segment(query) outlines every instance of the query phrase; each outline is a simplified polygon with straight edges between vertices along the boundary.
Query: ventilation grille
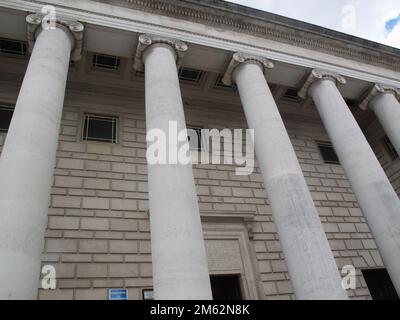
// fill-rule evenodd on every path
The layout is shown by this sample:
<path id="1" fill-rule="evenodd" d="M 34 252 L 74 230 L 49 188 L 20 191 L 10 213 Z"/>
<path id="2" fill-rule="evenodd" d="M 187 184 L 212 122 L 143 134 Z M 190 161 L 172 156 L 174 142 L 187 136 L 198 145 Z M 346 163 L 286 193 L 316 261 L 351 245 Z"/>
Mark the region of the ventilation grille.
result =
<path id="1" fill-rule="evenodd" d="M 3 38 L 0 38 L 0 53 L 4 55 L 8 55 L 24 57 L 27 53 L 27 48 L 26 43 L 22 41 Z"/>
<path id="2" fill-rule="evenodd" d="M 121 59 L 117 56 L 108 55 L 100 54 L 94 54 L 93 57 L 93 63 L 92 61 L 93 68 L 97 69 L 106 70 L 111 70 L 115 71 L 119 70 L 120 66 Z"/>

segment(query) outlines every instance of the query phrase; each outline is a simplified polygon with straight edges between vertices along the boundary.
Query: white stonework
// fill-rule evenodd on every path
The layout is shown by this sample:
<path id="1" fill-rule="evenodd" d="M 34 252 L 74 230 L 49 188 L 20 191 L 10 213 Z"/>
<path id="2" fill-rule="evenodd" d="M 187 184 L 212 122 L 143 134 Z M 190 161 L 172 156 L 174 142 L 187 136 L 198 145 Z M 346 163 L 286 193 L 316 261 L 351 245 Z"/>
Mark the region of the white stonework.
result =
<path id="1" fill-rule="evenodd" d="M 272 68 L 272 63 L 256 57 L 246 58 L 237 54 L 233 58 L 230 66 L 235 65 L 232 70 L 228 69 L 226 79 L 231 74 L 238 88 L 247 121 L 249 127 L 255 130 L 255 149 L 273 212 L 279 235 L 288 266 L 297 299 L 348 299 L 342 287 L 339 273 L 315 207 L 287 132 L 265 78 L 264 72 L 266 68 Z"/>
<path id="2" fill-rule="evenodd" d="M 42 30 L 37 37 L 35 45 L 16 104 L 13 118 L 5 140 L 0 163 L 0 234 L 1 239 L 0 252 L 0 284 L 0 299 L 34 299 L 37 294 L 37 283 L 40 272 L 40 257 L 43 249 L 45 229 L 47 220 L 46 212 L 49 203 L 51 186 L 57 146 L 57 140 L 62 112 L 67 75 L 71 50 L 75 47 L 71 33 L 62 27 L 58 27 L 54 29 Z M 27 16 L 28 25 L 33 22 L 32 16 Z M 36 15 L 35 24 L 41 23 L 41 19 Z"/>
<path id="3" fill-rule="evenodd" d="M 336 82 L 346 83 L 340 76 L 327 72 L 314 70 L 309 79 L 302 90 L 309 92 L 315 103 L 328 134 L 335 148 L 337 154 L 365 216 L 375 237 L 383 259 L 396 289 L 400 292 L 400 248 L 399 244 L 400 226 L 400 201 L 385 173 L 336 86 Z"/>
<path id="4" fill-rule="evenodd" d="M 400 89 L 380 84 L 376 84 L 365 98 L 360 105 L 360 109 L 366 110 L 369 106 L 374 111 L 398 153 L 400 154 L 400 132 L 398 128 L 398 125 L 400 121 Z"/>
<path id="5" fill-rule="evenodd" d="M 175 299 L 182 300 L 192 299 L 207 300 L 212 298 L 207 262 L 201 226 L 200 215 L 197 199 L 191 163 L 184 165 L 173 163 L 169 164 L 148 164 L 149 200 L 154 288 L 154 299 L 167 300 Z M 177 51 L 181 53 L 187 50 L 186 44 L 178 41 L 171 40 L 147 41 L 141 36 L 140 43 L 149 45 L 142 52 L 145 69 L 145 81 L 146 127 L 148 132 L 152 130 L 161 130 L 168 133 L 170 121 L 176 121 L 178 132 L 186 128 L 183 106 L 176 67 Z"/>
<path id="6" fill-rule="evenodd" d="M 381 139 L 387 134 L 395 147 L 399 150 L 399 122 L 400 54 L 398 50 L 307 24 L 225 2 L 180 0 L 92 0 L 5 0 L 0 2 L 0 38 L 22 41 L 29 53 L 8 53 L 0 50 L 0 106 L 16 106 L 9 129 L 0 131 L 0 299 L 108 299 L 109 288 L 127 288 L 129 299 L 143 299 L 143 289 L 154 289 L 156 298 L 184 299 L 211 298 L 209 275 L 237 275 L 243 299 L 372 299 L 362 271 L 386 268 L 399 291 L 399 229 L 400 160 L 387 150 Z M 253 127 L 257 129 L 255 170 L 250 176 L 235 175 L 236 166 L 228 164 L 197 164 L 190 166 L 148 167 L 146 157 L 146 133 L 151 128 L 164 127 L 168 119 L 177 119 L 180 127 L 231 129 Z M 116 143 L 82 140 L 85 114 L 117 117 Z M 40 12 L 44 3 L 56 6 L 57 29 L 41 30 L 41 15 L 27 13 Z M 339 273 L 344 265 L 354 265 L 357 275 L 356 288 L 344 291 L 339 288 Z M 41 289 L 40 265 L 53 265 L 56 270 L 56 290 Z M 332 140 L 341 164 L 327 163 L 322 157 L 318 144 Z M 106 69 L 93 65 L 95 53 L 119 58 L 117 67 Z M 290 183 L 279 189 L 272 181 L 281 181 L 288 172 L 296 178 L 298 189 Z M 201 71 L 195 80 L 189 81 L 183 77 L 181 67 L 190 72 Z M 293 95 L 297 90 L 305 101 Z M 308 261 L 313 262 L 308 270 L 304 264 Z"/>

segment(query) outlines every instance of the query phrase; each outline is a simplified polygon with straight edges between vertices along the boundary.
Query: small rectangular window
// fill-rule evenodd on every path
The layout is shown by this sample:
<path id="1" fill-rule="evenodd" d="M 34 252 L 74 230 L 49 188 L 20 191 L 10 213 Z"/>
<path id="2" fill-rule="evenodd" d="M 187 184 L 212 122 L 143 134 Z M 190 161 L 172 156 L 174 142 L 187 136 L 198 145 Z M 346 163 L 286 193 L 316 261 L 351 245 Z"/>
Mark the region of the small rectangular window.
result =
<path id="1" fill-rule="evenodd" d="M 284 100 L 292 102 L 296 102 L 297 103 L 301 101 L 301 99 L 298 95 L 298 90 L 294 88 L 289 88 L 285 93 L 282 98 Z"/>
<path id="2" fill-rule="evenodd" d="M 9 128 L 10 123 L 13 115 L 14 109 L 13 107 L 0 105 L 0 132 L 7 132 Z"/>
<path id="3" fill-rule="evenodd" d="M 338 157 L 333 147 L 330 143 L 326 142 L 317 142 L 318 147 L 320 151 L 322 157 L 325 163 L 330 164 L 340 164 Z"/>
<path id="4" fill-rule="evenodd" d="M 372 269 L 368 270 L 361 270 L 369 290 L 374 301 L 375 300 L 399 300 L 399 297 L 395 289 L 391 279 L 386 269 Z"/>
<path id="5" fill-rule="evenodd" d="M 118 122 L 118 118 L 113 116 L 105 116 L 101 115 L 85 114 L 84 117 L 84 121 L 82 137 L 83 140 L 92 141 L 99 141 L 104 142 L 117 143 Z"/>
<path id="6" fill-rule="evenodd" d="M 93 57 L 93 67 L 96 69 L 117 70 L 119 69 L 120 65 L 120 58 L 116 56 L 101 54 L 94 54 Z"/>
<path id="7" fill-rule="evenodd" d="M 154 300 L 154 294 L 153 289 L 143 289 L 142 292 L 142 299 L 145 300 Z"/>
<path id="8" fill-rule="evenodd" d="M 388 136 L 384 136 L 382 139 L 382 142 L 384 146 L 386 151 L 391 159 L 391 160 L 395 160 L 395 159 L 399 158 L 399 156 L 396 150 L 393 145 Z"/>
<path id="9" fill-rule="evenodd" d="M 22 41 L 10 39 L 2 38 L 0 38 L 0 53 L 7 55 L 25 56 L 27 52 L 27 50 L 26 43 Z"/>
<path id="10" fill-rule="evenodd" d="M 202 128 L 196 127 L 189 127 L 187 128 L 188 132 L 188 138 L 190 149 L 190 150 L 202 152 Z"/>
<path id="11" fill-rule="evenodd" d="M 179 79 L 183 81 L 195 83 L 200 83 L 201 79 L 202 80 L 204 73 L 203 71 L 192 69 L 180 67 L 178 74 L 179 75 Z"/>

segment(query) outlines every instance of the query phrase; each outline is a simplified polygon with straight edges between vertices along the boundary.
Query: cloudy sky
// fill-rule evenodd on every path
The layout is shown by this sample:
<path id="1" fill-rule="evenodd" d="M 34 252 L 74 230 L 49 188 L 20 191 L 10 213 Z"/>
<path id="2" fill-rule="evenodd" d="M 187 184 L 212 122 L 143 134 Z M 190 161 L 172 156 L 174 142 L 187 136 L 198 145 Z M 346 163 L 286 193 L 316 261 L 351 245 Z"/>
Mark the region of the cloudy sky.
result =
<path id="1" fill-rule="evenodd" d="M 228 0 L 231 2 L 263 10 L 329 28 L 395 47 L 400 48 L 400 0 L 331 0 L 327 1 L 315 0 Z"/>

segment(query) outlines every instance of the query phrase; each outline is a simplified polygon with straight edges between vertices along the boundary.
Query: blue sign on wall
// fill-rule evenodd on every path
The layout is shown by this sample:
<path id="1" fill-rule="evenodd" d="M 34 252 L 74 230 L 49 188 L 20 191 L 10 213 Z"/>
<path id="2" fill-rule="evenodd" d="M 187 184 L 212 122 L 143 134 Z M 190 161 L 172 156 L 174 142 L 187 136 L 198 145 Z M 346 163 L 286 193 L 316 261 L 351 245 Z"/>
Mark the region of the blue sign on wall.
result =
<path id="1" fill-rule="evenodd" d="M 128 300 L 128 294 L 127 289 L 109 289 L 109 300 Z"/>

